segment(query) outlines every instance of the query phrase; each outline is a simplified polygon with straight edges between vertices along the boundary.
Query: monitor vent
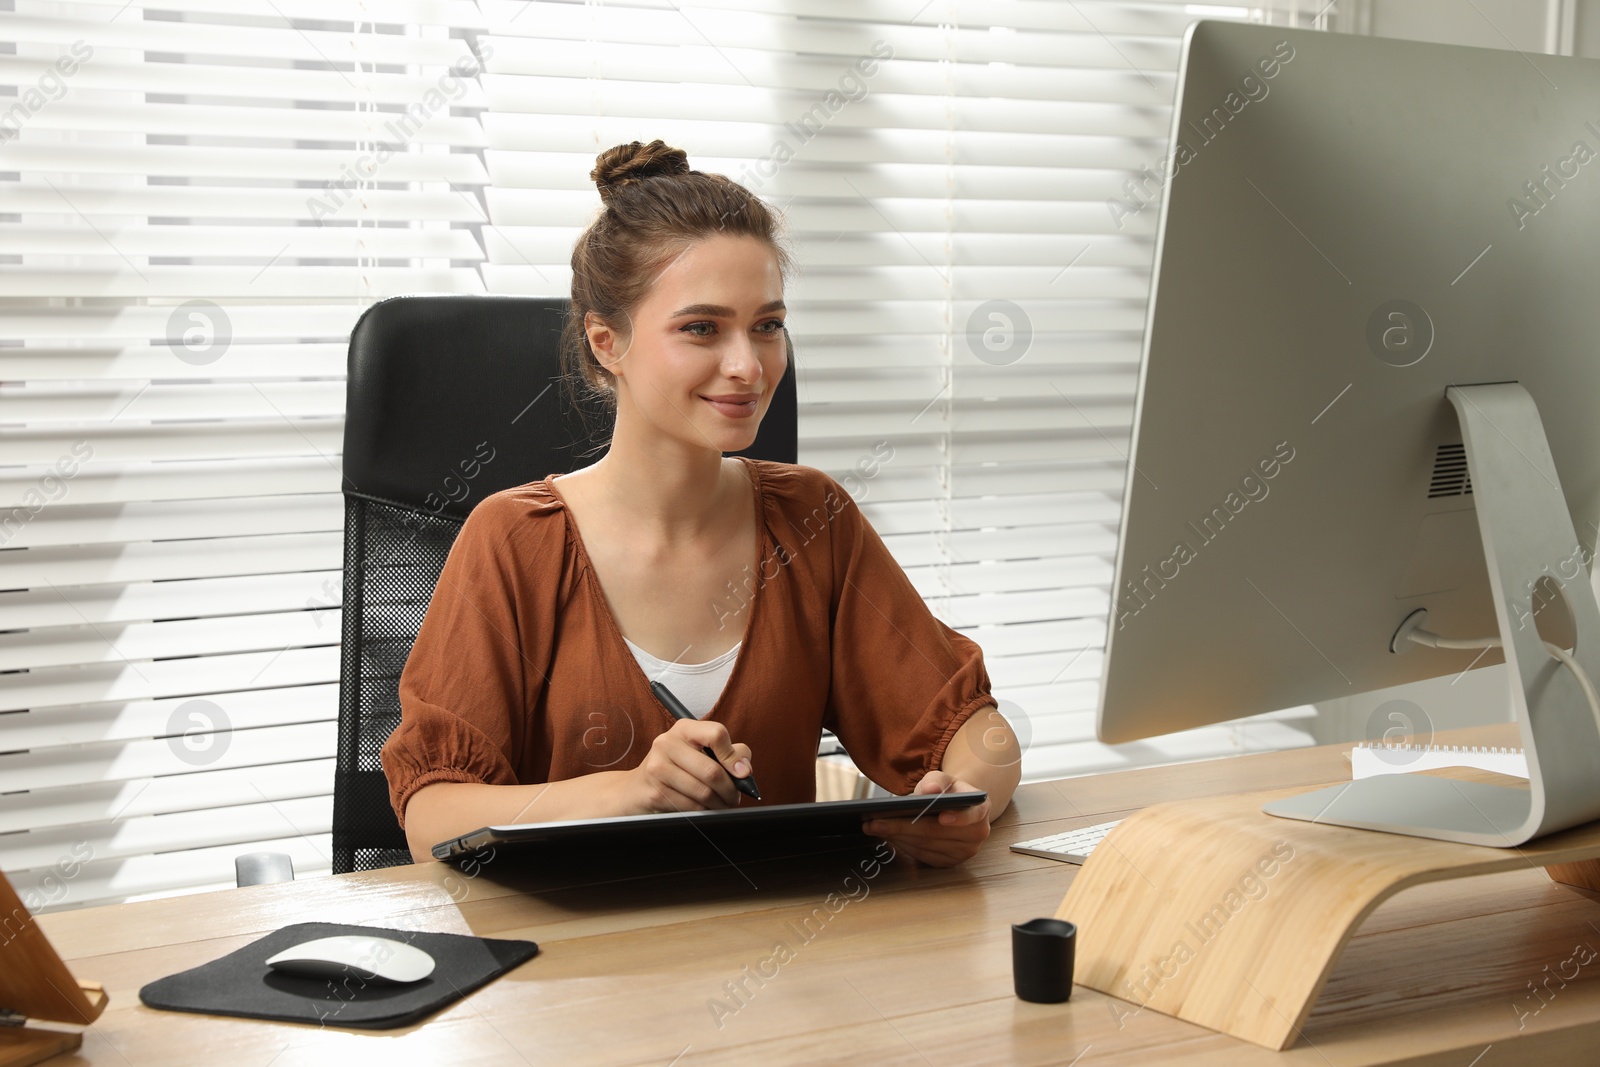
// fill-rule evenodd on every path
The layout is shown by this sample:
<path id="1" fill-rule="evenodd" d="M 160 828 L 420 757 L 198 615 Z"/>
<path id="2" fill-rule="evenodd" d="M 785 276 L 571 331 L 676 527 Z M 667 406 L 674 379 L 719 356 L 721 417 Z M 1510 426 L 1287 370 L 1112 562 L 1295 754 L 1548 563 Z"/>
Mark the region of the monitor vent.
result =
<path id="1" fill-rule="evenodd" d="M 1472 490 L 1463 443 L 1438 445 L 1428 494 L 1430 498 L 1470 495 Z"/>

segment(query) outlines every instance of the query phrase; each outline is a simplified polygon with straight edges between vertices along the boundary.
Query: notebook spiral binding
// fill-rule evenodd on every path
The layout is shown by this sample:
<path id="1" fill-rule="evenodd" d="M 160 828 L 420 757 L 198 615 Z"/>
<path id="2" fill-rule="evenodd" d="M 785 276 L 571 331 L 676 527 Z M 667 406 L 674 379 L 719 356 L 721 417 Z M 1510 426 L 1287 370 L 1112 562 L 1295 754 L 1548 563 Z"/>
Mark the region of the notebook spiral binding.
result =
<path id="1" fill-rule="evenodd" d="M 1473 754 L 1520 754 L 1524 751 L 1519 747 L 1435 745 L 1427 744 L 1394 744 L 1376 741 L 1363 740 L 1356 743 L 1356 747 L 1368 749 L 1379 749 L 1391 751 L 1414 751 L 1428 753 Z"/>
<path id="2" fill-rule="evenodd" d="M 1357 779 L 1379 774 L 1389 774 L 1454 767 L 1472 767 L 1497 773 L 1526 778 L 1528 774 L 1525 754 L 1520 747 L 1435 745 L 1431 744 L 1393 744 L 1364 739 L 1354 745 L 1351 754 L 1352 778 Z"/>

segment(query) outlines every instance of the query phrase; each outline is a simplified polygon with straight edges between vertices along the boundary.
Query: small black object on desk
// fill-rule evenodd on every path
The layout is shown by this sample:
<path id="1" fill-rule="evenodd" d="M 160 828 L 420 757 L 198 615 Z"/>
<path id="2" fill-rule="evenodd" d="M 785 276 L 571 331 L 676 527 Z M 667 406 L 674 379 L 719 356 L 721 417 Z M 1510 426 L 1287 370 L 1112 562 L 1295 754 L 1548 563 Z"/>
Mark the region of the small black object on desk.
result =
<path id="1" fill-rule="evenodd" d="M 1072 990 L 1075 953 L 1075 924 L 1054 918 L 1036 918 L 1025 923 L 1012 925 L 1012 951 L 1015 994 L 1021 999 L 1041 1003 L 1058 1003 L 1069 1000 Z"/>

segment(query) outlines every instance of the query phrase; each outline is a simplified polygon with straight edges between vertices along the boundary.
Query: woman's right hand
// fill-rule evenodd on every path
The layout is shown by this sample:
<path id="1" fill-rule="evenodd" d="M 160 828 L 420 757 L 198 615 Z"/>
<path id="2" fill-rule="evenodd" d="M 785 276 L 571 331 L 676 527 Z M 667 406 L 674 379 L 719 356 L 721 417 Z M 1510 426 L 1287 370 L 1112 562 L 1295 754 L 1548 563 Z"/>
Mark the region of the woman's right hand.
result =
<path id="1" fill-rule="evenodd" d="M 751 751 L 747 745 L 732 743 L 725 725 L 712 721 L 683 719 L 675 721 L 670 729 L 655 738 L 643 762 L 628 772 L 631 814 L 729 808 L 738 805 L 741 795 L 728 774 L 743 778 L 752 773 Z M 708 757 L 701 748 L 707 747 L 717 754 L 717 760 Z"/>

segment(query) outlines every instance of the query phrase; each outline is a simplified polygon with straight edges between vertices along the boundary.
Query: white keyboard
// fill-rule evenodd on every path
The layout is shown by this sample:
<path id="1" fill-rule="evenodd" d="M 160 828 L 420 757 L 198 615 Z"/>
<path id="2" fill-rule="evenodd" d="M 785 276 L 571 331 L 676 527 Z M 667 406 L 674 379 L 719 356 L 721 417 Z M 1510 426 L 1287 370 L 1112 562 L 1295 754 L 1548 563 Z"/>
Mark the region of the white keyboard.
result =
<path id="1" fill-rule="evenodd" d="M 1076 864 L 1084 863 L 1096 847 L 1114 827 L 1123 821 L 1119 819 L 1075 829 L 1058 834 L 1014 843 L 1009 848 L 1015 852 Z"/>

